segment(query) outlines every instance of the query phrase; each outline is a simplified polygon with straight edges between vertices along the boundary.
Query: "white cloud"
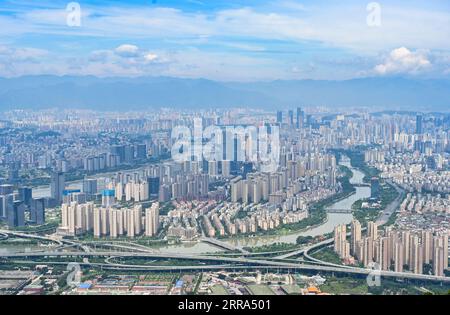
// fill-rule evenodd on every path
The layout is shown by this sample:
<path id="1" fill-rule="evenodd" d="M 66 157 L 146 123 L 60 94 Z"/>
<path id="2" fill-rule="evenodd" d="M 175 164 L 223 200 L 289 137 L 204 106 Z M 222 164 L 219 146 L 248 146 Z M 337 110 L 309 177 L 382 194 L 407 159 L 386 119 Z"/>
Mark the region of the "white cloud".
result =
<path id="1" fill-rule="evenodd" d="M 417 51 L 413 52 L 405 47 L 401 47 L 391 51 L 389 55 L 382 64 L 378 64 L 374 69 L 376 73 L 381 75 L 392 74 L 417 74 L 421 72 L 430 68 L 432 64 L 424 52 Z"/>
<path id="2" fill-rule="evenodd" d="M 110 60 L 115 58 L 111 55 L 114 54 L 119 57 L 126 60 L 114 60 L 115 62 L 119 62 L 131 64 L 138 64 L 142 63 L 145 64 L 159 62 L 163 62 L 156 53 L 144 50 L 135 45 L 127 44 L 123 44 L 114 49 L 114 51 L 99 51 L 91 53 L 91 60 L 95 61 L 96 60 L 98 61 L 108 59 Z"/>
<path id="3" fill-rule="evenodd" d="M 144 59 L 148 62 L 152 62 L 156 60 L 158 57 L 159 56 L 153 53 L 148 53 L 144 55 Z"/>
<path id="4" fill-rule="evenodd" d="M 227 80 L 285 78 L 344 79 L 364 75 L 400 73 L 423 73 L 440 77 L 450 65 L 450 12 L 431 6 L 421 8 L 414 5 L 406 6 L 397 1 L 383 3 L 381 27 L 371 28 L 366 26 L 367 6 L 344 3 L 321 6 L 308 2 L 301 4 L 293 0 L 280 0 L 250 7 L 229 6 L 224 8 L 192 11 L 156 6 L 112 5 L 105 6 L 82 4 L 82 27 L 67 27 L 65 7 L 56 5 L 42 5 L 47 9 L 37 9 L 33 4 L 10 15 L 0 15 L 0 37 L 4 43 L 22 43 L 29 35 L 42 39 L 41 47 L 49 47 L 51 56 L 31 58 L 32 51 L 16 53 L 16 57 L 38 60 L 43 73 L 58 67 L 57 73 L 70 74 L 74 71 L 83 71 L 87 74 L 102 75 L 126 74 L 196 76 Z M 0 60 L 9 72 L 2 70 L 0 74 L 17 75 L 34 71 L 38 72 L 38 65 L 31 67 L 25 60 L 22 65 Z M 81 68 L 68 67 L 64 63 L 75 55 L 85 62 Z M 380 52 L 385 52 L 401 46 L 409 47 L 397 49 L 380 60 Z M 105 43 L 118 41 L 123 45 L 106 47 Z M 337 61 L 328 63 L 319 61 L 335 56 Z M 309 62 L 317 62 L 315 67 L 308 67 Z M 69 44 L 81 47 L 62 47 Z M 357 58 L 365 58 L 365 62 L 359 62 Z M 287 53 L 281 57 L 278 52 Z"/>
<path id="5" fill-rule="evenodd" d="M 43 10 L 30 9 L 14 17 L 8 16 L 0 16 L 0 36 L 10 36 L 11 31 L 16 35 L 28 33 L 55 34 L 85 36 L 119 37 L 131 39 L 151 38 L 176 39 L 196 39 L 200 36 L 235 37 L 245 36 L 268 40 L 287 40 L 297 42 L 308 40 L 320 42 L 326 45 L 354 50 L 375 52 L 403 45 L 410 47 L 432 49 L 450 49 L 450 13 L 430 7 L 426 9 L 396 4 L 383 4 L 381 27 L 371 28 L 366 25 L 366 6 L 344 4 L 324 6 L 304 5 L 288 0 L 267 7 L 245 7 L 208 12 L 202 11 L 193 13 L 171 8 L 131 7 L 104 7 L 83 5 L 82 27 L 73 28 L 67 27 L 65 19 L 65 9 L 51 9 Z"/>
<path id="6" fill-rule="evenodd" d="M 0 46 L 0 58 L 6 58 L 12 61 L 37 61 L 47 55 L 48 51 L 40 49 L 26 47 L 24 48 L 17 48 L 6 46 Z"/>
<path id="7" fill-rule="evenodd" d="M 125 44 L 118 46 L 115 50 L 116 54 L 123 57 L 137 57 L 139 54 L 139 47 L 134 45 L 126 44 Z"/>

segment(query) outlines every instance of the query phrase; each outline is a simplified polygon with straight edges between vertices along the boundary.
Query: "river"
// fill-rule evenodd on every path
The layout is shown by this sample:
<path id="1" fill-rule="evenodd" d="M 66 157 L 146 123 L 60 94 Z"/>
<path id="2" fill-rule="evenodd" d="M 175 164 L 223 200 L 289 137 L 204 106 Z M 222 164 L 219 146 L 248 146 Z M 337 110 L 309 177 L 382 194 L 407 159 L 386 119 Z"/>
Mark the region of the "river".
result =
<path id="1" fill-rule="evenodd" d="M 236 246 L 241 247 L 247 246 L 249 247 L 267 245 L 279 242 L 286 243 L 296 243 L 297 236 L 313 236 L 313 237 L 325 234 L 333 231 L 335 226 L 342 224 L 349 224 L 353 218 L 352 213 L 328 213 L 326 222 L 310 229 L 285 235 L 274 235 L 234 238 L 227 241 Z M 354 202 L 361 199 L 370 197 L 370 187 L 356 187 L 356 192 L 355 193 L 346 198 L 336 202 L 327 208 L 331 209 L 351 209 Z M 343 160 L 339 164 L 348 167 L 352 171 L 353 175 L 349 182 L 353 184 L 363 184 L 364 173 L 352 167 L 349 160 Z"/>
<path id="2" fill-rule="evenodd" d="M 352 213 L 328 213 L 326 222 L 310 229 L 285 235 L 273 235 L 249 237 L 242 237 L 225 240 L 235 246 L 240 247 L 253 247 L 272 244 L 277 242 L 290 243 L 296 243 L 297 236 L 319 236 L 333 231 L 335 226 L 342 224 L 349 224 L 353 218 Z M 177 253 L 188 253 L 195 254 L 207 252 L 217 252 L 221 250 L 214 246 L 208 244 L 195 242 L 189 242 L 175 245 L 170 245 L 158 249 L 162 252 Z M 329 206 L 328 209 L 351 209 L 354 202 L 361 199 L 370 197 L 370 187 L 355 187 L 356 191 L 355 193 Z M 349 160 L 343 160 L 339 164 L 349 168 L 354 173 L 349 183 L 356 184 L 363 184 L 364 173 L 352 167 Z"/>
<path id="3" fill-rule="evenodd" d="M 349 224 L 353 218 L 352 213 L 328 213 L 326 222 L 310 229 L 284 235 L 271 235 L 263 236 L 231 238 L 225 241 L 239 247 L 253 247 L 257 246 L 268 245 L 279 242 L 286 243 L 296 243 L 297 236 L 319 236 L 333 231 L 335 226 L 342 224 Z M 212 245 L 198 242 L 188 242 L 174 245 L 169 245 L 156 249 L 162 252 L 175 253 L 186 253 L 197 254 L 207 252 L 216 252 L 222 250 Z M 370 187 L 356 187 L 356 192 L 348 197 L 336 202 L 327 208 L 332 209 L 351 209 L 354 202 L 361 199 L 370 197 Z M 356 184 L 362 184 L 364 175 L 360 170 L 351 167 L 349 160 L 342 160 L 339 164 L 349 168 L 354 173 L 349 183 Z M 33 191 L 34 196 L 41 196 L 49 194 L 49 187 L 41 187 Z M 71 182 L 70 187 L 77 187 L 81 186 L 81 181 Z"/>

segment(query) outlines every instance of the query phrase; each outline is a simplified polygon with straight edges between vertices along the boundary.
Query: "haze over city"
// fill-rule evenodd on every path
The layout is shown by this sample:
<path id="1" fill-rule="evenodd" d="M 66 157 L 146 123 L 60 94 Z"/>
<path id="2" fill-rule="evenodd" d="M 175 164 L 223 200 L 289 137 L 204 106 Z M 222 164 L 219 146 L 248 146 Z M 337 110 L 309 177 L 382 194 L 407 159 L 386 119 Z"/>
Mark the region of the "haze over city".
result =
<path id="1" fill-rule="evenodd" d="M 9 79 L 0 79 L 0 109 L 60 107 L 98 108 L 130 106 L 139 109 L 150 107 L 187 105 L 198 107 L 216 106 L 225 107 L 230 105 L 273 108 L 290 105 L 299 99 L 305 103 L 317 106 L 364 106 L 368 107 L 437 110 L 448 110 L 450 67 L 450 13 L 448 1 L 382 1 L 373 6 L 363 1 L 212 1 L 159 1 L 85 1 L 73 12 L 66 1 L 3 1 L 0 11 L 0 77 Z M 175 85 L 178 89 L 178 94 L 170 93 Z"/>

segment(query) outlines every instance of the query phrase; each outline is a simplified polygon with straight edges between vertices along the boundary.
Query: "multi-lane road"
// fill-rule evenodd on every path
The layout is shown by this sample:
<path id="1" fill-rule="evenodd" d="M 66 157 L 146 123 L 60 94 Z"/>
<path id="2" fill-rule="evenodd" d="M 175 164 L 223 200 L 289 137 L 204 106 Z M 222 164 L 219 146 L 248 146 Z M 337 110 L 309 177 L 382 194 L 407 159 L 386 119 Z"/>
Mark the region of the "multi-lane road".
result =
<path id="1" fill-rule="evenodd" d="M 395 188 L 398 194 L 398 196 L 388 205 L 386 207 L 381 213 L 376 222 L 379 226 L 383 225 L 387 223 L 389 219 L 399 207 L 399 206 L 403 199 L 406 192 L 397 185 L 391 181 L 387 180 L 388 184 L 389 184 Z"/>
<path id="2" fill-rule="evenodd" d="M 48 258 L 47 264 L 67 264 L 67 262 L 55 261 L 51 259 L 74 257 L 83 258 L 79 265 L 88 265 L 111 269 L 159 271 L 170 270 L 206 270 L 229 269 L 237 270 L 252 269 L 274 269 L 307 270 L 311 271 L 343 273 L 361 275 L 378 275 L 382 277 L 390 277 L 450 283 L 450 277 L 439 277 L 431 275 L 425 275 L 402 272 L 385 271 L 338 265 L 321 261 L 312 257 L 307 253 L 316 248 L 332 244 L 332 238 L 311 246 L 295 250 L 290 253 L 271 257 L 255 256 L 251 253 L 242 253 L 237 258 L 223 255 L 193 255 L 173 253 L 162 253 L 137 247 L 131 244 L 120 244 L 96 242 L 98 247 L 116 248 L 116 250 L 99 250 L 91 248 L 89 243 L 61 240 L 56 240 L 52 238 L 0 230 L 0 234 L 7 234 L 22 237 L 26 237 L 56 242 L 59 246 L 52 250 L 48 250 L 14 253 L 1 253 L 0 258 L 19 263 L 34 263 L 29 259 L 38 258 Z M 126 263 L 126 259 L 153 259 L 159 260 L 170 259 L 192 261 L 192 264 L 164 266 L 140 264 Z M 105 263 L 91 262 L 86 258 L 99 257 L 105 258 Z M 111 257 L 123 259 L 123 263 L 110 262 Z M 304 260 L 293 260 L 287 258 L 302 255 Z M 26 262 L 19 259 L 27 258 Z M 41 261 L 35 263 L 43 263 Z"/>
<path id="3" fill-rule="evenodd" d="M 124 259 L 135 258 L 178 259 L 176 260 L 192 260 L 198 262 L 194 265 L 183 265 L 165 266 L 149 265 L 129 264 L 107 263 L 102 264 L 86 262 L 79 263 L 85 265 L 99 265 L 111 267 L 115 267 L 115 269 L 128 269 L 151 270 L 155 271 L 162 270 L 197 270 L 220 269 L 231 269 L 235 270 L 244 269 L 259 269 L 263 268 L 276 269 L 305 270 L 354 274 L 365 275 L 379 275 L 383 277 L 391 277 L 435 281 L 450 283 L 450 277 L 440 277 L 429 275 L 416 274 L 403 272 L 384 271 L 336 265 L 332 264 L 326 265 L 320 265 L 307 262 L 285 262 L 276 260 L 260 259 L 255 259 L 244 257 L 232 258 L 234 257 L 208 256 L 178 254 L 158 253 L 131 252 L 91 251 L 87 252 L 83 251 L 75 252 L 43 251 L 39 252 L 13 253 L 3 254 L 0 256 L 17 262 L 17 258 L 30 258 L 77 257 L 85 258 L 88 257 L 119 257 Z M 203 264 L 199 264 L 198 261 L 221 263 L 226 264 L 215 264 L 211 265 Z M 48 264 L 53 263 L 49 259 Z"/>

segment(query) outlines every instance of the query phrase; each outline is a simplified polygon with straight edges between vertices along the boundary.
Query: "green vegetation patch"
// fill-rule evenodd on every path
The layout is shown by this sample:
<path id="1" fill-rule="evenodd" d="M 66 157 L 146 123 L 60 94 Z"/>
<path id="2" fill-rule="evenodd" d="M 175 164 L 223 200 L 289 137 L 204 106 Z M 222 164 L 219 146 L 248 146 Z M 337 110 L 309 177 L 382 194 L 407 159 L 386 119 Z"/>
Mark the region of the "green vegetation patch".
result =
<path id="1" fill-rule="evenodd" d="M 275 295 L 275 294 L 269 286 L 265 285 L 258 285 L 252 284 L 254 285 L 248 285 L 247 287 L 249 291 L 250 291 L 252 295 Z"/>
<path id="2" fill-rule="evenodd" d="M 286 294 L 290 295 L 294 295 L 301 294 L 301 288 L 297 285 L 282 285 L 282 289 L 286 292 Z"/>
<path id="3" fill-rule="evenodd" d="M 221 285 L 215 285 L 211 288 L 212 292 L 211 295 L 229 295 L 229 294 L 225 287 Z"/>
<path id="4" fill-rule="evenodd" d="M 338 254 L 334 252 L 332 248 L 328 247 L 327 247 L 319 249 L 311 254 L 312 257 L 320 260 L 323 261 L 335 264 L 342 264 L 341 260 Z"/>

